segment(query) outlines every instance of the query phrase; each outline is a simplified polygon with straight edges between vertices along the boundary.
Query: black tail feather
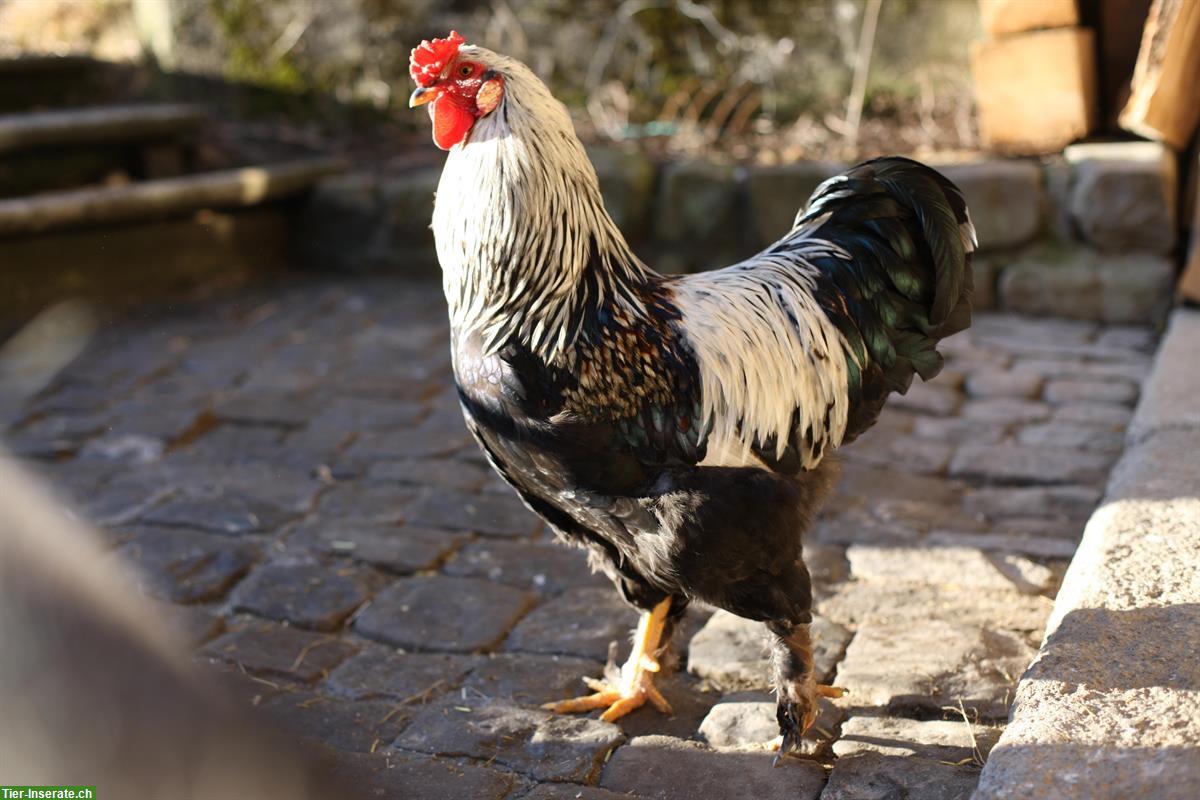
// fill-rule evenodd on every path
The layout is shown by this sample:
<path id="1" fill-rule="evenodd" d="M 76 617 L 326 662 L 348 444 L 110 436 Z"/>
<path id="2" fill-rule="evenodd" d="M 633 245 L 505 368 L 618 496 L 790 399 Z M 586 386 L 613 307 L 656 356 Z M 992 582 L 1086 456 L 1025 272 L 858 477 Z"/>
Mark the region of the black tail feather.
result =
<path id="1" fill-rule="evenodd" d="M 850 261 L 832 256 L 813 260 L 824 275 L 815 293 L 823 309 L 847 339 L 852 357 L 850 386 L 851 412 L 844 441 L 850 441 L 874 422 L 890 391 L 906 392 L 915 373 L 927 381 L 937 375 L 944 363 L 936 348 L 938 341 L 970 326 L 972 281 L 971 260 L 975 245 L 974 232 L 964 198 L 956 186 L 937 171 L 907 158 L 888 157 L 866 161 L 817 188 L 797 226 L 816 226 L 818 238 L 834 242 L 851 255 Z"/>

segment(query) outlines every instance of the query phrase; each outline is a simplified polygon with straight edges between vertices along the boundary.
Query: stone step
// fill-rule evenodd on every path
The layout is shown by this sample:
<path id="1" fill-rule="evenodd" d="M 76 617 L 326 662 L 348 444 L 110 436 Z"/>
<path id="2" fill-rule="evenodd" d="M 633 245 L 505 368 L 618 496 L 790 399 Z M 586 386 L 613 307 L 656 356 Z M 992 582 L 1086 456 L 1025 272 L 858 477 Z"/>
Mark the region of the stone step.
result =
<path id="1" fill-rule="evenodd" d="M 323 177 L 342 170 L 341 161 L 332 158 L 319 157 L 268 165 L 234 169 L 135 183 L 123 186 L 90 188 L 0 200 L 0 236 L 40 233 L 54 230 L 166 218 L 205 208 L 231 208 L 251 206 L 301 192 Z"/>
<path id="2" fill-rule="evenodd" d="M 22 55 L 0 59 L 0 111 L 19 111 L 33 108 L 62 107 L 83 102 L 95 103 L 111 95 L 104 64 L 83 55 Z"/>
<path id="3" fill-rule="evenodd" d="M 205 122 L 205 110 L 199 106 L 178 104 L 112 106 L 18 113 L 0 115 L 0 156 L 41 147 L 55 147 L 118 141 L 139 141 L 176 138 L 195 132 Z"/>

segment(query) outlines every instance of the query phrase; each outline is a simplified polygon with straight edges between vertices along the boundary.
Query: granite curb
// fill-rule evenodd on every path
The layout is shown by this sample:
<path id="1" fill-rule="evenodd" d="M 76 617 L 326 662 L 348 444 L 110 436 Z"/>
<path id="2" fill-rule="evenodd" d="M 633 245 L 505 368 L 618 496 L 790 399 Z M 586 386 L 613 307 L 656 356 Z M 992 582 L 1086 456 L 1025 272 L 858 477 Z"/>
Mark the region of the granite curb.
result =
<path id="1" fill-rule="evenodd" d="M 974 800 L 1038 797 L 1108 799 L 1150 797 L 1166 800 L 1200 797 L 1200 606 L 1200 386 L 1194 350 L 1200 338 L 1200 311 L 1176 310 L 1130 428 L 1128 448 L 1111 474 L 1105 499 L 1092 516 L 1060 590 L 1040 652 L 1019 683 L 1007 727 L 984 768 Z"/>

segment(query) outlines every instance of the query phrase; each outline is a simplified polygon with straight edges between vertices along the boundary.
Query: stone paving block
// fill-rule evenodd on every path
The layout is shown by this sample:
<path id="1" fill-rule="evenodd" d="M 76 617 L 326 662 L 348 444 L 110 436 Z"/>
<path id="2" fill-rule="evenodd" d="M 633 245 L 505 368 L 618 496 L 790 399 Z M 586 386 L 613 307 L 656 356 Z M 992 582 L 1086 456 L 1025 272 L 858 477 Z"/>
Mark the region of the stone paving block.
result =
<path id="1" fill-rule="evenodd" d="M 716 612 L 690 642 L 688 649 L 688 671 L 707 681 L 722 691 L 767 688 L 770 674 L 765 627 L 761 623 L 741 618 L 722 610 Z M 844 651 L 851 634 L 843 626 L 817 615 L 810 629 L 814 647 L 814 670 L 819 682 L 827 682 Z"/>
<path id="2" fill-rule="evenodd" d="M 708 749 L 699 743 L 659 736 L 643 736 L 634 739 L 614 753 L 603 770 L 600 786 L 613 791 L 659 800 L 691 800 L 695 798 L 748 797 L 773 800 L 816 800 L 825 782 L 824 772 L 816 762 L 800 759 L 785 759 L 777 769 L 772 767 L 773 757 L 771 753 Z"/>
<path id="3" fill-rule="evenodd" d="M 824 516 L 818 519 L 808 538 L 822 544 L 845 546 L 850 544 L 867 542 L 880 544 L 901 545 L 914 543 L 920 539 L 921 531 L 917 526 L 902 520 L 892 521 L 884 521 L 864 510 L 857 509 L 830 516 Z"/>
<path id="4" fill-rule="evenodd" d="M 965 386 L 967 394 L 974 398 L 997 398 L 1036 399 L 1040 394 L 1043 383 L 1042 376 L 1033 372 L 999 371 L 983 369 L 968 377 Z"/>
<path id="5" fill-rule="evenodd" d="M 173 494 L 160 504 L 141 515 L 142 522 L 153 525 L 185 527 L 233 535 L 239 535 L 268 532 L 277 528 L 294 516 L 271 503 L 245 492 L 217 487 L 205 487 L 195 490 L 186 490 Z"/>
<path id="6" fill-rule="evenodd" d="M 196 603 L 219 599 L 248 572 L 258 557 L 258 546 L 225 537 L 190 530 L 155 527 L 140 527 L 132 530 L 128 542 L 117 551 L 122 559 L 133 566 L 142 591 L 155 597 L 176 603 Z"/>
<path id="7" fill-rule="evenodd" d="M 1034 423 L 1049 419 L 1053 410 L 1043 402 L 1011 398 L 969 399 L 963 406 L 961 413 L 964 418 L 1005 425 Z"/>
<path id="8" fill-rule="evenodd" d="M 468 539 L 466 533 L 422 528 L 385 522 L 349 519 L 319 514 L 298 525 L 287 537 L 285 545 L 289 551 L 306 548 L 316 552 L 343 556 L 379 567 L 390 572 L 405 574 L 436 568 Z"/>
<path id="9" fill-rule="evenodd" d="M 891 586 L 852 582 L 843 585 L 817 602 L 817 612 L 842 625 L 854 627 L 869 623 L 907 627 L 921 626 L 932 620 L 943 620 L 972 625 L 987 625 L 998 629 L 1041 633 L 1053 604 L 1045 597 L 1019 594 L 1014 592 L 981 590 L 963 591 L 918 585 Z"/>
<path id="10" fill-rule="evenodd" d="M 1122 432 L 1129 425 L 1132 413 L 1129 408 L 1116 405 L 1090 402 L 1084 403 L 1064 404 L 1056 408 L 1051 420 L 1051 424 L 1073 424 L 1103 427 Z"/>
<path id="11" fill-rule="evenodd" d="M 988 552 L 1021 554 L 1038 558 L 1054 558 L 1069 559 L 1074 553 L 1077 546 L 1077 540 L 1015 533 L 974 533 L 951 531 L 933 531 L 925 540 L 925 544 L 932 547 L 975 548 Z"/>
<path id="12" fill-rule="evenodd" d="M 424 460 L 382 461 L 370 463 L 365 476 L 365 480 L 427 487 L 434 486 L 462 492 L 473 492 L 479 489 L 490 476 L 488 469 L 460 460 L 434 459 Z"/>
<path id="13" fill-rule="evenodd" d="M 955 477 L 998 483 L 1102 483 L 1114 459 L 1108 454 L 1005 443 L 998 445 L 963 444 L 950 464 L 950 474 Z"/>
<path id="14" fill-rule="evenodd" d="M 399 523 L 405 519 L 405 509 L 415 498 L 417 493 L 413 489 L 386 484 L 353 482 L 339 482 L 321 495 L 317 511 L 323 518 L 344 524 L 350 521 L 368 521 L 376 523 Z"/>
<path id="15" fill-rule="evenodd" d="M 414 702 L 427 702 L 457 687 L 468 673 L 480 663 L 480 657 L 437 653 L 405 653 L 381 647 L 370 647 L 344 662 L 332 671 L 325 685 L 330 691 L 353 700 L 389 698 Z"/>
<path id="16" fill-rule="evenodd" d="M 948 505 L 956 504 L 965 486 L 961 483 L 936 477 L 907 474 L 858 464 L 845 464 L 842 469 L 841 479 L 835 488 L 835 496 L 849 498 L 857 502 L 877 503 L 891 499 L 905 500 L 918 497 L 927 502 Z"/>
<path id="17" fill-rule="evenodd" d="M 951 446 L 942 442 L 905 435 L 888 435 L 883 432 L 873 432 L 874 435 L 866 437 L 841 450 L 843 458 L 877 466 L 921 474 L 936 475 L 944 473 L 952 454 Z"/>
<path id="18" fill-rule="evenodd" d="M 415 650 L 447 651 L 467 653 L 496 646 L 535 600 L 531 593 L 477 579 L 434 576 L 402 578 L 380 593 L 355 619 L 354 628 L 362 635 L 395 646 Z"/>
<path id="19" fill-rule="evenodd" d="M 1036 594 L 1042 590 L 1041 586 L 1030 592 L 1026 581 L 1016 582 L 1011 576 L 1012 571 L 1001 567 L 998 559 L 979 549 L 959 547 L 881 547 L 861 545 L 848 548 L 847 555 L 853 577 L 860 580 L 890 585 L 905 584 L 929 584 L 966 590 L 973 588 L 1002 591 L 1013 590 Z"/>
<path id="20" fill-rule="evenodd" d="M 474 800 L 502 800 L 520 795 L 528 782 L 511 772 L 492 766 L 484 766 L 468 762 L 434 758 L 427 755 L 387 750 L 374 753 L 334 752 L 324 756 L 320 762 L 341 785 L 355 788 L 364 799 L 385 800 L 400 798 L 407 800 L 446 800 L 450 798 L 470 798 Z"/>
<path id="21" fill-rule="evenodd" d="M 1060 379 L 1047 382 L 1044 392 L 1045 399 L 1052 404 L 1077 403 L 1099 403 L 1132 406 L 1137 400 L 1139 392 L 1136 386 L 1123 381 L 1105 380 Z"/>
<path id="22" fill-rule="evenodd" d="M 347 640 L 330 635 L 300 630 L 275 623 L 242 620 L 231 625 L 231 630 L 203 647 L 201 653 L 234 663 L 249 672 L 280 676 L 303 682 L 309 682 L 323 676 L 358 650 L 358 646 Z"/>
<path id="23" fill-rule="evenodd" d="M 913 433 L 917 436 L 956 444 L 964 442 L 972 442 L 986 444 L 998 443 L 1006 437 L 1007 425 L 1003 423 L 991 422 L 955 417 L 944 418 L 938 417 L 920 417 L 914 425 Z"/>
<path id="24" fill-rule="evenodd" d="M 967 759 L 980 758 L 985 759 L 999 737 L 1001 729 L 992 725 L 970 724 L 963 719 L 922 721 L 900 717 L 853 716 L 843 722 L 839 738 L 833 745 L 833 752 L 839 757 L 868 752 L 891 757 L 917 756 L 956 763 Z"/>
<path id="25" fill-rule="evenodd" d="M 214 404 L 213 413 L 218 420 L 243 425 L 264 425 L 288 428 L 303 427 L 317 412 L 318 404 L 308 397 L 286 389 L 240 388 L 225 395 Z"/>
<path id="26" fill-rule="evenodd" d="M 971 765 L 958 766 L 927 758 L 887 756 L 867 751 L 837 760 L 820 800 L 891 800 L 895 798 L 920 798 L 924 800 L 969 800 L 978 782 L 980 773 L 978 767 Z"/>
<path id="27" fill-rule="evenodd" d="M 1103 378 L 1122 380 L 1139 386 L 1149 374 L 1151 366 L 1149 359 L 1144 357 L 1135 361 L 1088 361 L 1063 357 L 1053 358 L 1044 357 L 1017 359 L 1012 368 L 1014 372 L 1027 372 L 1039 375 L 1046 379 Z"/>
<path id="28" fill-rule="evenodd" d="M 618 793 L 599 788 L 575 784 L 553 783 L 538 784 L 527 794 L 522 796 L 522 800 L 628 800 L 630 794 Z"/>
<path id="29" fill-rule="evenodd" d="M 1021 636 L 970 624 L 929 619 L 919 625 L 885 625 L 866 623 L 859 627 L 838 670 L 837 683 L 849 691 L 848 702 L 856 706 L 886 706 L 891 713 L 937 712 L 961 702 L 965 708 L 989 718 L 1001 718 L 1006 714 L 1014 684 L 1036 653 Z"/>
<path id="30" fill-rule="evenodd" d="M 366 398 L 335 395 L 331 397 L 321 397 L 318 410 L 305 420 L 309 428 L 330 428 L 346 432 L 363 432 L 374 435 L 381 431 L 410 428 L 426 415 L 422 403 L 394 398 Z"/>
<path id="31" fill-rule="evenodd" d="M 621 729 L 629 737 L 648 735 L 661 735 L 686 739 L 695 737 L 704 719 L 720 696 L 702 681 L 685 672 L 667 670 L 655 677 L 655 683 L 671 706 L 672 714 L 665 715 L 647 703 L 617 722 Z"/>
<path id="32" fill-rule="evenodd" d="M 773 694 L 764 692 L 740 692 L 723 696 L 720 702 L 713 706 L 699 727 L 700 736 L 710 745 L 718 748 L 731 747 L 761 750 L 779 735 L 779 727 L 776 715 L 777 704 Z M 845 715 L 845 711 L 826 699 L 821 699 L 819 715 L 811 728 L 805 734 L 801 742 L 800 754 L 815 755 L 828 750 Z"/>
<path id="33" fill-rule="evenodd" d="M 463 691 L 458 694 L 466 703 L 504 701 L 524 706 L 536 707 L 544 703 L 581 695 L 588 691 L 582 677 L 600 678 L 605 667 L 600 661 L 569 656 L 516 653 L 496 653 L 480 657 L 476 666 L 463 682 Z"/>
<path id="34" fill-rule="evenodd" d="M 235 592 L 232 600 L 234 609 L 316 630 L 326 631 L 335 630 L 384 583 L 382 576 L 369 570 L 343 564 L 297 563 L 275 563 L 261 566 Z"/>
<path id="35" fill-rule="evenodd" d="M 985 515 L 992 518 L 1032 516 L 1060 516 L 1085 519 L 1099 502 L 1103 492 L 1099 487 L 1078 485 L 976 488 L 969 491 L 963 496 L 963 507 L 968 513 Z"/>
<path id="36" fill-rule="evenodd" d="M 541 526 L 540 520 L 520 502 L 516 495 L 475 495 L 446 491 L 431 491 L 424 494 L 412 503 L 406 514 L 406 522 L 423 527 L 436 527 L 475 532 L 483 535 L 513 538 L 529 536 L 537 532 Z"/>
<path id="37" fill-rule="evenodd" d="M 181 450 L 190 457 L 215 463 L 236 462 L 286 461 L 291 455 L 282 449 L 286 432 L 276 427 L 227 425 L 222 424 L 208 431 Z"/>
<path id="38" fill-rule="evenodd" d="M 922 532 L 938 528 L 953 528 L 961 530 L 988 530 L 987 523 L 953 506 L 931 503 L 919 498 L 903 500 L 896 499 L 882 500 L 875 503 L 872 508 L 873 515 L 885 523 L 895 523 L 910 526 Z"/>
<path id="39" fill-rule="evenodd" d="M 607 588 L 613 592 L 611 581 L 601 574 L 593 573 L 587 563 L 586 554 L 581 549 L 556 543 L 513 542 L 500 540 L 481 540 L 465 545 L 443 569 L 446 574 L 482 578 L 547 593 L 557 593 L 574 588 Z"/>
<path id="40" fill-rule="evenodd" d="M 629 650 L 629 640 L 638 620 L 638 612 L 622 601 L 617 593 L 609 587 L 568 591 L 545 602 L 522 619 L 507 639 L 504 649 L 510 651 L 571 655 L 603 661 L 608 657 L 610 642 L 618 642 L 622 658 Z"/>
<path id="41" fill-rule="evenodd" d="M 346 459 L 368 461 L 412 459 L 446 456 L 474 444 L 460 416 L 456 421 L 447 422 L 440 418 L 431 418 L 413 429 L 380 432 L 358 438 L 348 449 L 345 455 Z"/>
<path id="42" fill-rule="evenodd" d="M 405 707 L 384 701 L 347 702 L 343 699 L 323 696 L 306 692 L 290 692 L 275 696 L 261 705 L 262 711 L 272 722 L 288 732 L 307 740 L 319 742 L 338 749 L 359 752 L 373 752 L 391 743 L 410 720 L 412 716 Z"/>
<path id="43" fill-rule="evenodd" d="M 949 416 L 956 413 L 963 400 L 962 396 L 957 390 L 936 384 L 930 384 L 915 381 L 906 394 L 894 394 L 889 399 L 889 407 L 924 414 L 939 416 Z"/>
<path id="44" fill-rule="evenodd" d="M 494 762 L 539 780 L 592 782 L 608 754 L 626 739 L 616 725 L 576 715 L 561 715 L 502 703 L 467 705 L 454 697 L 417 710 L 405 731 L 394 743 L 398 748 L 445 756 L 464 756 Z"/>
<path id="45" fill-rule="evenodd" d="M 1118 431 L 1093 426 L 1073 425 L 1066 423 L 1046 423 L 1024 427 L 1017 432 L 1016 441 L 1021 444 L 1038 447 L 1075 449 L 1114 455 L 1119 455 L 1124 448 L 1124 436 Z"/>

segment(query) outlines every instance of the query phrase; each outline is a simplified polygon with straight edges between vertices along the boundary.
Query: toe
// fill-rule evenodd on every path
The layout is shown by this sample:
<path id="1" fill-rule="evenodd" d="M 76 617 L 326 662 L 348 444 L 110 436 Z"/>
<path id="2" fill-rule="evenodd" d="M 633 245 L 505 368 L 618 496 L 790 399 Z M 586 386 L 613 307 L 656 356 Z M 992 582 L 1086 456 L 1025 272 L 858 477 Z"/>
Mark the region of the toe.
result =
<path id="1" fill-rule="evenodd" d="M 621 700 L 621 693 L 615 690 L 608 690 L 581 697 L 543 704 L 541 708 L 558 713 L 573 713 L 584 712 L 600 708 L 610 708 Z"/>
<path id="2" fill-rule="evenodd" d="M 608 708 L 600 717 L 600 721 L 613 722 L 643 705 L 646 699 L 645 695 L 639 693 L 634 695 L 619 697 Z"/>

